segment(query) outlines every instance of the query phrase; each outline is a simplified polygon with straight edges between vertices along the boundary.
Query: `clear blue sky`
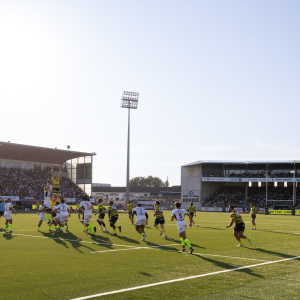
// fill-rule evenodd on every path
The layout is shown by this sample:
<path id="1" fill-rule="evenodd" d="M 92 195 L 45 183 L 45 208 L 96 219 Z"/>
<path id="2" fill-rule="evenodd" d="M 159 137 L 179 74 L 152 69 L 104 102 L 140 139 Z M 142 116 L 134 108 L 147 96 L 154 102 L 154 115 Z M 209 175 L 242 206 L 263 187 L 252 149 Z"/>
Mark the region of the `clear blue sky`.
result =
<path id="1" fill-rule="evenodd" d="M 0 140 L 23 144 L 66 149 L 66 145 L 71 145 L 71 150 L 97 152 L 94 162 L 94 182 L 110 183 L 114 186 L 125 186 L 126 175 L 127 111 L 119 107 L 123 90 L 140 92 L 139 108 L 131 112 L 131 168 L 130 177 L 154 175 L 166 180 L 168 175 L 171 186 L 180 184 L 180 166 L 201 159 L 299 159 L 300 141 L 298 137 L 300 64 L 299 55 L 300 1 L 131 1 L 48 1 L 8 1 L 1 0 L 0 5 L 0 69 L 1 129 Z"/>

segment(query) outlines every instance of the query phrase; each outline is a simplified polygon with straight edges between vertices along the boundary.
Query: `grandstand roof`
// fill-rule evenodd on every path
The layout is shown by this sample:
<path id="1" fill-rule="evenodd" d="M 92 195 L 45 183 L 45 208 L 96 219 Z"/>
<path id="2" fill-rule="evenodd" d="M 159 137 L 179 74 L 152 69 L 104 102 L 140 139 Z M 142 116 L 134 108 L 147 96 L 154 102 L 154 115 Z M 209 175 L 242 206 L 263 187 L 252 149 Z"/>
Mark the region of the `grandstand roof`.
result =
<path id="1" fill-rule="evenodd" d="M 96 153 L 91 153 L 79 152 L 67 150 L 63 150 L 33 146 L 17 144 L 4 142 L 0 142 L 0 159 L 22 161 L 40 163 L 47 163 L 55 165 L 59 165 L 63 164 L 67 160 L 79 157 L 96 155 Z"/>
<path id="2" fill-rule="evenodd" d="M 237 161 L 225 160 L 202 160 L 198 161 L 184 165 L 183 166 L 183 167 L 200 164 L 248 164 L 267 164 L 265 163 L 272 164 L 293 164 L 294 162 L 299 163 L 300 163 L 300 160 L 273 160 L 269 161 L 265 160 L 254 161 L 246 160 Z"/>

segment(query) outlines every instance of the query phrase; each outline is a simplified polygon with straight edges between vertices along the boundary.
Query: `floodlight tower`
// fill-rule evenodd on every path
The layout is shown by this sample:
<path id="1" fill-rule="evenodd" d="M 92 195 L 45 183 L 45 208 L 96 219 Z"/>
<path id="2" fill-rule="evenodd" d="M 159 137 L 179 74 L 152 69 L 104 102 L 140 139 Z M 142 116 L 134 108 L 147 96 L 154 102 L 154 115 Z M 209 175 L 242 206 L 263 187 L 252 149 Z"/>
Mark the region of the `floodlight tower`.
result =
<path id="1" fill-rule="evenodd" d="M 121 102 L 121 108 L 127 108 L 128 110 L 128 131 L 127 150 L 127 169 L 126 188 L 126 204 L 128 203 L 129 199 L 129 168 L 130 148 L 130 109 L 137 109 L 138 105 L 139 93 L 134 92 L 124 91 L 122 95 Z"/>

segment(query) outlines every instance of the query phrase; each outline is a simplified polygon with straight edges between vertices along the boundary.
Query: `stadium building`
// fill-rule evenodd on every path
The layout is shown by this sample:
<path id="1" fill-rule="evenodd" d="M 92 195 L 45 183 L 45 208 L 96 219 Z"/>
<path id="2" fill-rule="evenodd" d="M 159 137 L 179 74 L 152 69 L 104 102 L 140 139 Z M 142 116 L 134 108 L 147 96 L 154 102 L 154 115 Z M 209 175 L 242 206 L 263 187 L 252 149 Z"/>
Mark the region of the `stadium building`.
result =
<path id="1" fill-rule="evenodd" d="M 57 177 L 58 173 L 58 166 L 62 166 L 62 178 L 68 178 L 87 194 L 92 195 L 92 183 L 93 157 L 97 153 L 89 153 L 66 150 L 61 150 L 54 148 L 48 148 L 33 146 L 10 143 L 11 142 L 0 142 L 0 166 L 1 170 L 25 170 L 35 172 L 44 171 L 50 174 L 50 166 L 55 166 L 54 173 Z M 15 196 L 12 200 L 20 200 L 14 195 L 7 195 L 10 196 Z M 0 198 L 2 192 L 0 187 Z M 35 186 L 33 182 L 31 186 Z"/>
<path id="2" fill-rule="evenodd" d="M 297 188 L 297 184 L 300 180 L 300 161 L 287 160 L 283 161 L 208 161 L 202 160 L 185 165 L 181 167 L 181 200 L 183 204 L 183 208 L 187 209 L 190 202 L 194 202 L 194 205 L 197 210 L 202 210 L 205 205 L 205 200 L 218 191 L 233 190 L 235 193 L 240 195 L 240 200 L 241 206 L 249 205 L 254 198 L 260 206 L 265 206 L 268 199 L 267 205 L 271 204 L 275 210 L 274 203 L 283 209 L 287 209 L 299 203 L 299 192 Z M 226 195 L 224 191 L 224 197 L 219 197 L 214 205 L 216 210 L 228 204 L 224 199 Z M 255 197 L 250 197 L 255 192 Z M 282 200 L 286 200 L 285 204 Z"/>

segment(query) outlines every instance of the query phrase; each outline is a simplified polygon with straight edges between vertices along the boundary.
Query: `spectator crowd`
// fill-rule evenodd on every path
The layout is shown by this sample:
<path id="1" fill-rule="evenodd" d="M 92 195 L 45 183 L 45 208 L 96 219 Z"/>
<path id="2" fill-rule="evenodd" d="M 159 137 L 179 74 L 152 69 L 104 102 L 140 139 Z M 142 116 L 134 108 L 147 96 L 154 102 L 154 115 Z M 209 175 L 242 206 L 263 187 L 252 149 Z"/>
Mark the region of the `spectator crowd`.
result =
<path id="1" fill-rule="evenodd" d="M 204 201 L 202 205 L 204 207 L 226 207 L 230 204 L 233 204 L 237 207 L 247 207 L 251 203 L 258 207 L 265 207 L 266 199 L 266 187 L 249 187 L 247 194 L 247 201 L 245 198 L 245 187 L 226 187 L 224 186 L 208 196 Z M 287 187 L 268 187 L 268 200 L 293 200 L 293 194 L 292 185 Z M 296 189 L 296 207 L 300 209 L 300 189 Z M 274 201 L 275 202 L 269 202 L 267 206 L 273 206 L 271 205 L 278 203 Z M 291 202 L 288 203 L 291 204 Z"/>
<path id="2" fill-rule="evenodd" d="M 0 168 L 0 196 L 19 196 L 19 199 L 24 199 L 30 197 L 39 200 L 43 199 L 43 190 L 46 185 L 47 178 L 50 178 L 50 170 L 40 171 L 29 170 L 9 168 Z M 60 186 L 61 194 L 66 198 L 81 198 L 84 193 L 76 184 L 69 179 L 65 177 L 61 177 L 60 182 Z"/>

